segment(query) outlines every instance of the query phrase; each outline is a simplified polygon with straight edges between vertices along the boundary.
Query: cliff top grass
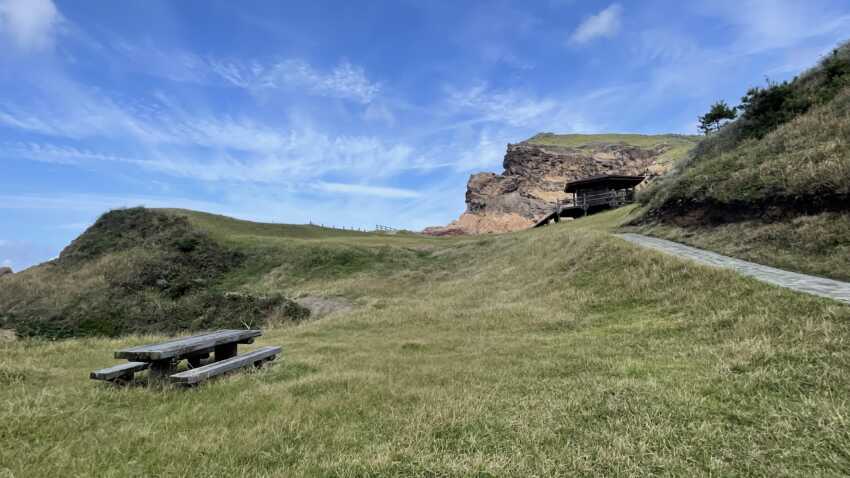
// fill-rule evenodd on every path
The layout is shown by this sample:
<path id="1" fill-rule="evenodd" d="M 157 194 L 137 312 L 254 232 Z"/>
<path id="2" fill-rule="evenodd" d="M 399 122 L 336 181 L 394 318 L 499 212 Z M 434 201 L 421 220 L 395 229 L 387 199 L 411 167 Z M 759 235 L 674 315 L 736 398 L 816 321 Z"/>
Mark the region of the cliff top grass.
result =
<path id="1" fill-rule="evenodd" d="M 256 373 L 233 375 L 191 390 L 135 386 L 116 388 L 88 380 L 89 371 L 111 364 L 113 349 L 162 340 L 157 333 L 116 338 L 20 339 L 0 343 L 0 476 L 601 476 L 721 476 L 745 473 L 781 476 L 836 476 L 850 469 L 845 397 L 850 393 L 850 307 L 824 299 L 806 296 L 638 248 L 607 233 L 633 216 L 633 209 L 623 209 L 521 233 L 461 238 L 358 234 L 303 237 L 303 228 L 256 224 L 182 211 L 183 217 L 223 247 L 234 247 L 249 260 L 224 278 L 227 288 L 258 296 L 277 290 L 293 296 L 345 297 L 354 307 L 316 320 L 271 323 L 255 346 L 283 345 L 285 351 L 277 363 Z"/>
<path id="2" fill-rule="evenodd" d="M 656 162 L 663 164 L 674 162 L 687 156 L 701 138 L 700 136 L 671 134 L 652 135 L 632 134 L 564 134 L 540 133 L 523 142 L 531 144 L 579 148 L 592 146 L 600 144 L 623 144 L 643 148 L 653 148 L 663 144 L 671 148 L 660 156 Z"/>

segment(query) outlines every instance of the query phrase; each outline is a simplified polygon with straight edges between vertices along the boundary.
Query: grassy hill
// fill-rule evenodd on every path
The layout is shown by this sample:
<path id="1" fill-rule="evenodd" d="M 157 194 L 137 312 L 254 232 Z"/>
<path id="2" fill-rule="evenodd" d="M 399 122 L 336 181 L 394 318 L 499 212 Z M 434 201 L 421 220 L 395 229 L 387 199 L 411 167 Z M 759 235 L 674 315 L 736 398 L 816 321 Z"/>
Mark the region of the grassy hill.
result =
<path id="1" fill-rule="evenodd" d="M 163 222 L 177 221 L 210 250 L 241 258 L 228 269 L 211 274 L 214 289 L 258 296 L 284 292 L 289 299 L 307 296 L 346 298 L 355 308 L 318 319 L 273 321 L 257 345 L 283 344 L 285 352 L 278 363 L 257 373 L 236 375 L 190 390 L 105 386 L 88 380 L 88 371 L 110 364 L 113 349 L 162 339 L 158 334 L 131 335 L 120 338 L 27 339 L 0 341 L 0 476 L 568 476 L 723 475 L 836 476 L 850 471 L 846 398 L 850 392 L 850 307 L 762 284 L 724 271 L 701 267 L 637 248 L 605 232 L 630 219 L 631 209 L 623 209 L 569 223 L 518 233 L 484 237 L 445 238 L 350 233 L 299 226 L 262 225 L 185 211 L 164 212 Z M 15 286 L 49 272 L 40 269 L 0 280 L 0 291 Z M 117 255 L 114 236 L 107 247 L 77 243 L 72 250 Z"/>
<path id="2" fill-rule="evenodd" d="M 743 99 L 743 113 L 740 118 L 702 141 L 688 158 L 678 163 L 670 175 L 655 184 L 642 198 L 648 210 L 640 222 L 644 232 L 775 266 L 850 280 L 850 147 L 850 44 L 845 44 L 823 59 L 819 64 L 792 81 L 751 89 Z"/>
<path id="3" fill-rule="evenodd" d="M 307 226 L 253 223 L 210 214 L 181 210 L 157 210 L 134 208 L 108 212 L 63 251 L 57 259 L 6 278 L 0 288 L 0 329 L 14 329 L 19 336 L 54 338 L 160 332 L 170 333 L 211 328 L 257 326 L 283 321 L 304 319 L 310 313 L 292 301 L 290 290 L 303 281 L 331 277 L 349 277 L 365 271 L 383 275 L 428 259 L 408 235 L 398 234 L 390 248 L 384 235 Z"/>

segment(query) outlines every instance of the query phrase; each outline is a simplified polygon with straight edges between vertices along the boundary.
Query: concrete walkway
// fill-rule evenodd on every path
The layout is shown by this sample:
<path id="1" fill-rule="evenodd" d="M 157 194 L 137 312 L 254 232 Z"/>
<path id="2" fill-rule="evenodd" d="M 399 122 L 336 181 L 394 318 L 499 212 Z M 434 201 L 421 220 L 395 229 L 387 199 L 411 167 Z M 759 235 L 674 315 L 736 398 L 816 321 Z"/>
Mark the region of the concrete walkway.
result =
<path id="1" fill-rule="evenodd" d="M 734 270 L 743 275 L 752 277 L 765 282 L 798 291 L 850 303 L 850 283 L 823 278 L 787 271 L 729 257 L 666 240 L 630 233 L 617 235 L 625 240 L 642 246 L 687 259 L 706 265 Z"/>

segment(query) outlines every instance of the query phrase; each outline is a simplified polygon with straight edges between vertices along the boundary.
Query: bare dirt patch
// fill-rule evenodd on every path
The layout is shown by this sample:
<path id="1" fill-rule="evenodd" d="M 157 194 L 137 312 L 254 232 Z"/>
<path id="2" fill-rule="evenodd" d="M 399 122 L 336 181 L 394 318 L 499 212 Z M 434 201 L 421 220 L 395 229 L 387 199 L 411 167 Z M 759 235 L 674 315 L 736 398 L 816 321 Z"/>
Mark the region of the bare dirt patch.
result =
<path id="1" fill-rule="evenodd" d="M 335 312 L 346 312 L 351 310 L 355 307 L 350 300 L 340 297 L 307 296 L 296 299 L 296 303 L 310 310 L 310 318 L 321 318 Z"/>
<path id="2" fill-rule="evenodd" d="M 435 236 L 470 235 L 486 234 L 491 233 L 503 233 L 526 229 L 532 226 L 535 222 L 514 213 L 506 214 L 495 213 L 481 214 L 464 213 L 456 220 L 444 227 L 432 227 L 424 229 L 423 234 Z"/>

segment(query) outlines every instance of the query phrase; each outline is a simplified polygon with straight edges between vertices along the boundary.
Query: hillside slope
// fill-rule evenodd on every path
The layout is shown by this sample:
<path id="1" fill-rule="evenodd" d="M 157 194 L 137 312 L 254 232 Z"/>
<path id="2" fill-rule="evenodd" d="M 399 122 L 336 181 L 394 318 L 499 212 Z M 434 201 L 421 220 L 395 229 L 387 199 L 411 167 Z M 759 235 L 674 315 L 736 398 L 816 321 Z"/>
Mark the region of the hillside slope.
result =
<path id="1" fill-rule="evenodd" d="M 541 133 L 521 143 L 508 145 L 503 164 L 504 170 L 501 174 L 479 173 L 471 176 L 467 185 L 466 200 L 467 210 L 459 219 L 445 227 L 429 228 L 424 232 L 434 235 L 475 234 L 513 231 L 528 228 L 541 218 L 552 212 L 557 203 L 569 197 L 564 191 L 565 182 L 603 174 L 647 175 L 650 181 L 667 171 L 675 161 L 685 156 L 696 143 L 698 138 L 692 136 L 668 135 L 604 134 L 594 135 Z"/>
<path id="2" fill-rule="evenodd" d="M 216 240 L 182 216 L 171 212 L 134 208 L 109 212 L 63 250 L 57 259 L 4 278 L 0 290 L 0 329 L 12 329 L 20 336 L 59 338 L 86 335 L 121 335 L 129 333 L 173 332 L 224 327 L 260 326 L 270 320 L 299 320 L 309 313 L 277 291 L 269 294 L 255 295 L 239 293 L 233 279 L 257 260 L 253 251 L 233 247 Z"/>
<path id="3" fill-rule="evenodd" d="M 774 266 L 841 279 L 850 279 L 850 119 L 850 46 L 844 45 L 822 60 L 820 64 L 791 82 L 751 90 L 744 99 L 745 110 L 742 117 L 699 143 L 693 154 L 642 196 L 647 211 L 638 223 L 644 232 Z"/>
<path id="4" fill-rule="evenodd" d="M 190 391 L 142 387 L 113 388 L 90 382 L 88 371 L 111 363 L 114 349 L 162 339 L 151 334 L 114 339 L 24 340 L 0 342 L 0 470 L 11 476 L 638 476 L 651 472 L 673 476 L 726 476 L 742 472 L 779 476 L 836 476 L 850 469 L 845 397 L 850 393 L 850 307 L 784 290 L 633 247 L 605 232 L 625 220 L 629 208 L 545 228 L 488 237 L 440 238 L 343 234 L 294 240 L 286 234 L 319 235 L 325 232 L 292 226 L 256 225 L 214 216 L 182 212 L 188 220 L 225 246 L 264 252 L 265 262 L 234 275 L 244 293 L 261 295 L 273 290 L 352 299 L 357 307 L 320 319 L 271 325 L 256 346 L 283 345 L 285 352 L 276 364 L 258 373 L 233 375 Z"/>

